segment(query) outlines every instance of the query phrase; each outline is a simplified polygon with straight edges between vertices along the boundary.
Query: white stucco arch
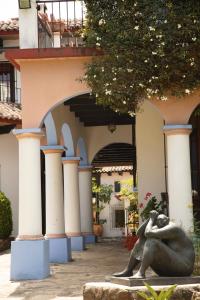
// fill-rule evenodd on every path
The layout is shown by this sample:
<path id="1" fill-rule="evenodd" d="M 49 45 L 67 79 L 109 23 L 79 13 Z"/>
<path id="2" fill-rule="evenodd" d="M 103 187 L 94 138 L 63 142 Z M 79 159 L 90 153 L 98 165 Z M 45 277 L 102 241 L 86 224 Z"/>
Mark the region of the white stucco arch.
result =
<path id="1" fill-rule="evenodd" d="M 58 143 L 57 135 L 56 130 L 54 119 L 53 120 L 52 114 L 53 113 L 49 112 L 44 119 L 44 122 L 46 130 L 47 145 L 57 145 Z"/>
<path id="2" fill-rule="evenodd" d="M 68 124 L 66 123 L 65 122 L 62 126 L 62 134 L 64 143 L 65 153 L 66 157 L 74 157 L 75 155 L 73 139 L 72 137 L 71 130 Z"/>

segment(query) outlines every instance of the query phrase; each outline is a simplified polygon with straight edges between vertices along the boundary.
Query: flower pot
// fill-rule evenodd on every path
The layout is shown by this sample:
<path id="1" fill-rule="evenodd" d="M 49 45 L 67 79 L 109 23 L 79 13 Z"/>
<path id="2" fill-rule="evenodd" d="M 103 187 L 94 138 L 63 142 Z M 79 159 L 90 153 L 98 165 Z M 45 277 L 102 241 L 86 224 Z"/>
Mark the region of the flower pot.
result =
<path id="1" fill-rule="evenodd" d="M 103 225 L 101 224 L 93 224 L 93 231 L 95 236 L 102 236 L 103 232 Z"/>

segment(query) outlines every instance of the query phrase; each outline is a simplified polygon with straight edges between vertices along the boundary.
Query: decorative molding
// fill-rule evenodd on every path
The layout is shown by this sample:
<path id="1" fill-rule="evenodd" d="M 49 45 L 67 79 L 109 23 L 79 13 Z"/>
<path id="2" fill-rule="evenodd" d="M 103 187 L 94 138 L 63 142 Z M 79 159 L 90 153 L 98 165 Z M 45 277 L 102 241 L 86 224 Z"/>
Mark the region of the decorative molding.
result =
<path id="1" fill-rule="evenodd" d="M 47 234 L 45 235 L 45 239 L 51 239 L 62 238 L 66 238 L 67 237 L 65 233 L 61 234 Z"/>
<path id="2" fill-rule="evenodd" d="M 72 164 L 77 163 L 78 165 L 80 161 L 80 157 L 63 157 L 62 160 L 63 164 Z"/>
<path id="3" fill-rule="evenodd" d="M 28 138 L 39 138 L 40 139 L 45 135 L 41 133 L 22 133 L 20 134 L 16 134 L 16 137 L 19 141 L 19 139 Z"/>
<path id="4" fill-rule="evenodd" d="M 44 236 L 42 235 L 18 235 L 16 239 L 17 240 L 44 240 Z"/>
<path id="5" fill-rule="evenodd" d="M 66 232 L 66 236 L 69 237 L 75 237 L 82 236 L 81 232 Z"/>
<path id="6" fill-rule="evenodd" d="M 90 171 L 92 170 L 92 166 L 91 165 L 89 166 L 79 166 L 78 169 L 79 172 Z"/>
<path id="7" fill-rule="evenodd" d="M 192 125 L 176 125 L 168 124 L 170 125 L 165 125 L 163 128 L 164 134 L 168 136 L 169 135 L 189 135 L 192 131 Z"/>
<path id="8" fill-rule="evenodd" d="M 62 146 L 56 145 L 58 146 L 41 146 L 40 148 L 44 153 L 45 154 L 49 154 L 60 153 L 60 154 L 64 152 L 64 148 Z"/>

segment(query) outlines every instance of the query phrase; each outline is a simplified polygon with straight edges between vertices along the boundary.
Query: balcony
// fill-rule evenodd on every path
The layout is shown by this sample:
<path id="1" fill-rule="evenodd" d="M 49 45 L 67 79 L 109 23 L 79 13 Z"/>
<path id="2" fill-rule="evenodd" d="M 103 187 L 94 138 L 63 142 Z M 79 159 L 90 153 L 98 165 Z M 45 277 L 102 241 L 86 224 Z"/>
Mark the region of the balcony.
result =
<path id="1" fill-rule="evenodd" d="M 66 47 L 81 47 L 84 43 L 81 37 L 81 30 L 84 28 L 86 19 L 86 10 L 85 6 L 84 1 L 80 0 L 63 0 L 55 1 L 51 0 L 45 1 L 41 1 L 37 1 L 38 19 L 38 47 L 41 48 Z"/>

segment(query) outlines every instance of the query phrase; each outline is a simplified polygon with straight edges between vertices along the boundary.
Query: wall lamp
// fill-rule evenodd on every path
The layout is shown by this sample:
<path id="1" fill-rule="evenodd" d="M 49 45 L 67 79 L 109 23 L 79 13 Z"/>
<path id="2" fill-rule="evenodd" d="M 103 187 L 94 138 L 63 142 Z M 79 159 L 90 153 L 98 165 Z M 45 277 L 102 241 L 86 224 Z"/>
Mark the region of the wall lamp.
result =
<path id="1" fill-rule="evenodd" d="M 19 8 L 22 9 L 26 9 L 31 8 L 31 0 L 18 0 Z"/>
<path id="2" fill-rule="evenodd" d="M 116 129 L 117 128 L 115 124 L 109 124 L 108 127 L 107 127 L 110 132 L 113 133 Z"/>

